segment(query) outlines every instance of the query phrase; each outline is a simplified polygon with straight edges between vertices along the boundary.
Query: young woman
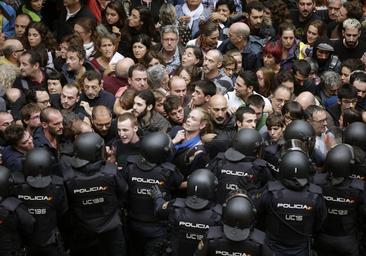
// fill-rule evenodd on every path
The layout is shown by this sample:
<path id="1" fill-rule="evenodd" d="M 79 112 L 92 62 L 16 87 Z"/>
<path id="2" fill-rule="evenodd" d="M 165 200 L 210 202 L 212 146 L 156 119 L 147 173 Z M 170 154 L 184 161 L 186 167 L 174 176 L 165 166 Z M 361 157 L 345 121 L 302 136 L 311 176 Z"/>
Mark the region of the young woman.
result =
<path id="1" fill-rule="evenodd" d="M 148 36 L 144 34 L 140 34 L 132 38 L 132 49 L 133 56 L 132 56 L 136 63 L 137 62 L 143 64 L 145 64 L 145 59 L 146 55 L 150 49 L 151 45 L 151 38 Z"/>
<path id="2" fill-rule="evenodd" d="M 324 22 L 320 20 L 315 20 L 311 22 L 307 25 L 306 32 L 305 31 L 306 36 L 305 41 L 299 43 L 300 50 L 299 59 L 305 59 L 303 58 L 308 57 L 312 56 L 313 49 L 313 45 L 317 39 L 318 38 L 324 36 L 326 31 L 326 27 Z"/>
<path id="3" fill-rule="evenodd" d="M 121 2 L 117 1 L 113 1 L 108 3 L 102 14 L 102 24 L 107 28 L 109 32 L 121 36 L 121 31 L 124 26 L 127 19 L 127 15 L 125 13 L 122 5 Z"/>
<path id="4" fill-rule="evenodd" d="M 272 69 L 265 67 L 261 67 L 261 68 L 257 70 L 256 74 L 258 79 L 259 86 L 258 91 L 258 93 L 265 97 L 269 97 L 274 90 L 277 86 L 277 83 L 275 77 L 275 73 Z"/>
<path id="5" fill-rule="evenodd" d="M 282 54 L 280 66 L 282 71 L 283 70 L 290 71 L 292 67 L 294 60 L 298 59 L 299 55 L 299 40 L 295 38 L 295 32 L 296 28 L 293 24 L 288 22 L 285 22 L 280 25 L 279 33 L 280 37 L 280 39 L 276 42 L 281 46 L 282 50 Z"/>
<path id="6" fill-rule="evenodd" d="M 183 67 L 191 66 L 195 66 L 199 67 L 202 66 L 203 62 L 203 54 L 202 50 L 198 47 L 196 46 L 188 45 L 185 49 L 182 55 L 182 59 L 181 63 Z"/>

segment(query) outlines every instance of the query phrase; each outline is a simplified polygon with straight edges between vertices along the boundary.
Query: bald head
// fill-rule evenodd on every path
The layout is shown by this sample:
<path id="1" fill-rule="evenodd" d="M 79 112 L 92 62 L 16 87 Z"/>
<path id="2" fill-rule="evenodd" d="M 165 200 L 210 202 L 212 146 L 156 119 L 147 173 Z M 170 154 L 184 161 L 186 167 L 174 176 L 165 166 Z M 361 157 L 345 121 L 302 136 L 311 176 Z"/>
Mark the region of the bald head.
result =
<path id="1" fill-rule="evenodd" d="M 229 32 L 237 36 L 241 36 L 245 38 L 248 38 L 250 34 L 250 29 L 248 25 L 242 22 L 236 22 L 231 25 L 229 29 Z"/>
<path id="2" fill-rule="evenodd" d="M 6 39 L 4 43 L 2 49 L 2 51 L 4 55 L 8 60 L 12 61 L 12 59 L 18 59 L 17 56 L 12 56 L 14 52 L 19 51 L 19 53 L 21 53 L 20 50 L 24 49 L 23 45 L 22 44 L 19 40 L 15 39 Z"/>
<path id="3" fill-rule="evenodd" d="M 135 63 L 133 59 L 129 58 L 124 58 L 116 63 L 116 67 L 115 72 L 116 76 L 120 78 L 128 78 L 128 72 L 131 66 L 133 66 Z"/>
<path id="4" fill-rule="evenodd" d="M 228 107 L 226 98 L 222 95 L 217 94 L 213 96 L 212 96 L 209 102 L 209 111 L 212 121 L 217 124 L 223 124 L 227 118 L 227 109 Z"/>
<path id="5" fill-rule="evenodd" d="M 303 109 L 305 109 L 311 105 L 316 105 L 316 101 L 314 95 L 310 92 L 307 91 L 300 93 L 295 100 L 296 101 L 301 105 Z"/>

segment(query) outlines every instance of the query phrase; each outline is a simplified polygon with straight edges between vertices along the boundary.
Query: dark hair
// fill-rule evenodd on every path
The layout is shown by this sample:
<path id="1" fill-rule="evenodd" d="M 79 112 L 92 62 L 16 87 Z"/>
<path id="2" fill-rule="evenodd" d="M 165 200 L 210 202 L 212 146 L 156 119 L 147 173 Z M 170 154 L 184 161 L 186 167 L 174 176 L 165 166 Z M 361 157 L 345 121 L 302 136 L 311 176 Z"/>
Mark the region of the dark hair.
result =
<path id="1" fill-rule="evenodd" d="M 313 120 L 313 114 L 317 112 L 323 112 L 327 111 L 322 107 L 317 105 L 311 105 L 307 107 L 304 112 L 304 116 L 306 121 L 311 120 Z"/>
<path id="2" fill-rule="evenodd" d="M 222 5 L 226 5 L 228 8 L 230 12 L 230 14 L 234 13 L 236 9 L 235 6 L 235 4 L 233 0 L 218 0 L 215 5 L 215 9 L 216 11 L 218 7 Z"/>
<path id="3" fill-rule="evenodd" d="M 267 117 L 266 124 L 267 128 L 270 128 L 274 126 L 284 127 L 285 125 L 285 121 L 284 117 L 281 113 L 277 112 L 275 112 L 271 114 Z"/>
<path id="4" fill-rule="evenodd" d="M 97 25 L 96 21 L 93 18 L 85 16 L 77 19 L 75 23 L 76 24 L 80 26 L 84 29 L 86 33 L 90 33 L 91 35 L 91 40 L 94 42 L 96 42 L 99 36 L 96 29 Z"/>
<path id="5" fill-rule="evenodd" d="M 251 1 L 247 4 L 246 8 L 246 12 L 250 15 L 252 10 L 262 11 L 266 8 L 265 7 L 261 2 L 257 1 Z"/>
<path id="6" fill-rule="evenodd" d="M 357 110 L 352 108 L 348 108 L 344 110 L 343 111 L 342 115 L 343 119 L 342 121 L 343 123 L 343 127 L 347 127 L 350 124 L 354 122 L 363 122 L 362 118 L 362 114 Z"/>
<path id="7" fill-rule="evenodd" d="M 295 78 L 294 80 L 294 74 L 291 72 L 286 71 L 282 71 L 277 74 L 277 78 L 278 84 L 280 84 L 287 81 L 294 82 Z"/>
<path id="8" fill-rule="evenodd" d="M 243 115 L 248 113 L 251 114 L 256 114 L 254 110 L 251 108 L 247 106 L 240 106 L 235 113 L 235 117 L 237 121 L 242 122 L 243 120 Z"/>
<path id="9" fill-rule="evenodd" d="M 299 72 L 302 76 L 307 77 L 308 77 L 311 72 L 311 67 L 309 63 L 305 60 L 295 60 L 292 67 L 293 73 L 296 74 L 296 72 Z"/>
<path id="10" fill-rule="evenodd" d="M 135 70 L 138 71 L 147 71 L 146 67 L 143 65 L 138 63 L 136 64 L 135 64 L 129 68 L 128 73 L 128 77 L 131 78 L 132 78 L 133 73 Z"/>
<path id="11" fill-rule="evenodd" d="M 152 17 L 151 12 L 147 7 L 141 6 L 136 6 L 132 8 L 131 11 L 134 9 L 138 11 L 140 15 L 140 21 L 143 23 L 141 28 L 138 33 L 142 33 L 150 36 L 153 37 L 156 30 L 154 26 L 155 23 L 154 22 Z M 128 26 L 128 21 L 127 24 Z"/>
<path id="12" fill-rule="evenodd" d="M 351 72 L 352 72 L 356 70 L 365 70 L 365 64 L 359 59 L 349 58 L 351 59 L 346 59 L 346 60 L 342 62 L 341 66 L 341 70 L 344 67 L 348 68 Z"/>
<path id="13" fill-rule="evenodd" d="M 284 31 L 286 31 L 290 30 L 294 32 L 295 35 L 296 28 L 295 25 L 291 22 L 284 22 L 279 25 L 279 28 L 278 33 L 281 37 L 282 36 Z"/>
<path id="14" fill-rule="evenodd" d="M 111 25 L 107 23 L 106 16 L 106 11 L 108 7 L 118 13 L 119 19 L 116 24 L 112 24 L 112 25 L 117 27 L 120 29 L 122 29 L 124 25 L 126 20 L 127 20 L 127 16 L 123 7 L 122 2 L 118 1 L 112 1 L 108 3 L 102 13 L 102 25 L 103 23 L 106 27 L 110 28 L 109 30 L 111 33 Z"/>
<path id="15" fill-rule="evenodd" d="M 24 121 L 26 121 L 30 119 L 32 114 L 37 112 L 41 112 L 41 108 L 35 103 L 28 103 L 21 108 L 20 112 L 20 116 L 23 124 L 25 125 Z"/>
<path id="16" fill-rule="evenodd" d="M 182 106 L 183 107 L 180 97 L 175 95 L 168 95 L 165 100 L 163 105 L 164 107 L 165 112 L 168 114 L 172 111 L 176 109 L 177 109 Z"/>
<path id="17" fill-rule="evenodd" d="M 139 34 L 133 37 L 132 36 L 131 47 L 131 52 L 133 53 L 132 48 L 133 50 L 133 44 L 138 43 L 140 43 L 146 47 L 147 49 L 145 56 L 141 59 L 144 60 L 147 53 L 150 50 L 151 46 L 151 39 L 148 35 L 144 34 Z M 137 61 L 137 60 L 134 55 L 132 54 L 135 61 Z"/>
<path id="18" fill-rule="evenodd" d="M 14 146 L 15 146 L 20 142 L 23 137 L 26 130 L 21 125 L 17 124 L 11 124 L 5 129 L 4 134 L 5 139 L 9 145 Z"/>
<path id="19" fill-rule="evenodd" d="M 124 91 L 119 100 L 120 100 L 121 107 L 126 110 L 132 109 L 133 108 L 134 100 L 135 95 L 136 97 L 137 92 L 136 90 L 132 88 L 129 88 Z"/>
<path id="20" fill-rule="evenodd" d="M 249 96 L 246 102 L 247 106 L 249 106 L 250 107 L 251 105 L 261 109 L 263 110 L 265 105 L 265 102 L 261 95 L 255 94 L 253 94 Z"/>
<path id="21" fill-rule="evenodd" d="M 40 44 L 44 46 L 46 49 L 51 51 L 55 50 L 57 46 L 57 42 L 53 35 L 46 25 L 45 26 L 42 22 L 38 22 L 38 23 L 30 23 L 27 29 L 27 35 L 30 29 L 34 29 L 40 34 L 41 38 L 41 42 Z M 29 44 L 28 41 L 27 39 L 27 44 Z"/>
<path id="22" fill-rule="evenodd" d="M 165 63 L 166 64 L 164 59 L 163 59 L 162 55 L 157 52 L 153 50 L 150 50 L 145 54 L 144 59 L 144 64 L 147 68 L 149 64 L 153 59 L 155 59 L 159 60 L 160 64 L 164 65 L 165 67 Z"/>
<path id="23" fill-rule="evenodd" d="M 100 84 L 102 80 L 102 76 L 98 71 L 92 70 L 87 70 L 84 75 L 83 74 L 82 81 L 84 81 L 86 79 L 90 81 L 94 80 L 98 80 L 99 85 Z"/>
<path id="24" fill-rule="evenodd" d="M 79 59 L 81 60 L 85 60 L 86 56 L 86 53 L 84 48 L 83 45 L 71 44 L 70 44 L 68 48 L 68 52 L 76 52 Z"/>
<path id="25" fill-rule="evenodd" d="M 201 89 L 204 95 L 205 96 L 209 95 L 210 96 L 214 96 L 216 93 L 216 86 L 214 82 L 210 80 L 200 80 L 192 83 L 191 85 L 200 89 Z"/>
<path id="26" fill-rule="evenodd" d="M 34 65 L 38 63 L 41 67 L 42 63 L 42 58 L 39 52 L 35 50 L 27 50 L 21 54 L 21 56 L 30 55 L 29 62 L 32 65 Z"/>
<path id="27" fill-rule="evenodd" d="M 258 81 L 258 79 L 256 75 L 257 74 L 250 70 L 247 70 L 241 69 L 238 74 L 238 77 L 240 77 L 244 80 L 246 85 L 248 86 L 252 86 L 254 91 L 258 91 L 259 86 Z"/>
<path id="28" fill-rule="evenodd" d="M 306 33 L 309 28 L 309 26 L 313 26 L 317 29 L 318 33 L 318 37 L 322 37 L 326 36 L 326 24 L 321 20 L 314 20 L 310 22 L 309 22 L 307 26 L 306 27 L 305 32 L 306 30 Z"/>
<path id="29" fill-rule="evenodd" d="M 138 92 L 135 97 L 137 97 L 137 96 L 144 100 L 146 104 L 146 106 L 152 105 L 153 109 L 155 106 L 155 99 L 154 95 L 151 90 L 143 90 L 139 92 Z"/>
<path id="30" fill-rule="evenodd" d="M 193 45 L 187 45 L 185 49 L 189 48 L 193 49 L 193 52 L 196 58 L 200 60 L 199 61 L 196 65 L 196 66 L 200 67 L 202 66 L 204 57 L 203 52 L 201 48 Z"/>
<path id="31" fill-rule="evenodd" d="M 301 105 L 296 101 L 292 101 L 289 101 L 284 104 L 281 110 L 283 116 L 286 116 L 284 115 L 289 114 L 292 119 L 295 120 L 300 120 L 304 118 L 304 111 Z"/>
<path id="32" fill-rule="evenodd" d="M 56 70 L 53 69 L 48 72 L 47 71 L 48 78 L 47 76 L 47 81 L 50 80 L 59 80 L 62 86 L 66 84 L 67 82 L 67 81 L 64 75 Z"/>
<path id="33" fill-rule="evenodd" d="M 356 99 L 357 97 L 357 89 L 355 87 L 348 84 L 346 84 L 342 86 L 338 89 L 337 95 L 340 101 L 343 99 Z"/>
<path id="34" fill-rule="evenodd" d="M 199 26 L 200 35 L 206 36 L 206 37 L 211 35 L 214 32 L 218 30 L 219 30 L 218 24 L 209 20 L 205 21 L 207 22 L 201 22 Z"/>
<path id="35" fill-rule="evenodd" d="M 362 70 L 358 71 L 358 70 L 356 71 L 355 71 L 351 74 L 350 79 L 350 83 L 352 86 L 355 81 L 366 82 L 366 72 L 364 71 L 360 71 Z"/>
<path id="36" fill-rule="evenodd" d="M 359 20 L 361 20 L 363 15 L 362 6 L 360 2 L 356 1 L 346 1 L 343 5 L 343 6 L 347 11 L 347 19 L 349 18 L 353 18 Z"/>

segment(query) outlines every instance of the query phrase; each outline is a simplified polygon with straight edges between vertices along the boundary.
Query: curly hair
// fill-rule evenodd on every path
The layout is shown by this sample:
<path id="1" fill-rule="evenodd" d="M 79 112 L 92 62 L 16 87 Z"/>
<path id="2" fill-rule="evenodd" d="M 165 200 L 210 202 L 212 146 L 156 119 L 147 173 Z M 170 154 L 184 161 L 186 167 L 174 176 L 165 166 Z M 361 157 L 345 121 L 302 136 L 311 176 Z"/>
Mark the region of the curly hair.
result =
<path id="1" fill-rule="evenodd" d="M 56 50 L 57 46 L 57 42 L 55 38 L 51 32 L 47 27 L 47 26 L 40 22 L 38 23 L 32 23 L 28 26 L 26 34 L 28 34 L 28 33 L 30 29 L 34 29 L 40 34 L 41 38 L 41 43 L 39 43 L 47 49 L 47 50 L 52 51 Z M 30 48 L 29 43 L 27 40 L 28 48 Z"/>

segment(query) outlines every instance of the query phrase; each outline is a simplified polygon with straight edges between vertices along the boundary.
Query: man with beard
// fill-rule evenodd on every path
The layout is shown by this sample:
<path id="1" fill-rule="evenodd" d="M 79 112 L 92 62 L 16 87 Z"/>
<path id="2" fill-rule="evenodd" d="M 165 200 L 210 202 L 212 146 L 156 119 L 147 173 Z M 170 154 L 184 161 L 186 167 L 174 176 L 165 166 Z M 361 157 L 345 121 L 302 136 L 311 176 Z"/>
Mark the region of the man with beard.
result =
<path id="1" fill-rule="evenodd" d="M 221 86 L 218 86 L 218 90 L 224 93 L 228 91 L 232 91 L 233 89 L 232 81 L 229 77 L 219 71 L 222 66 L 223 56 L 221 52 L 218 50 L 214 49 L 207 52 L 204 58 L 202 69 L 204 76 L 205 79 L 210 80 L 219 84 Z"/>
<path id="2" fill-rule="evenodd" d="M 33 141 L 35 147 L 41 147 L 47 149 L 51 154 L 54 157 L 55 161 L 58 161 L 59 139 L 63 132 L 63 117 L 60 111 L 54 108 L 49 107 L 42 110 L 40 116 L 41 126 L 36 129 L 33 134 Z"/>
<path id="3" fill-rule="evenodd" d="M 335 51 L 338 55 L 339 59 L 343 62 L 344 60 L 352 58 L 359 59 L 361 58 L 366 50 L 366 41 L 360 40 L 361 30 L 361 23 L 357 19 L 349 18 L 343 22 L 342 34 L 343 38 L 337 41 L 334 46 Z"/>
<path id="4" fill-rule="evenodd" d="M 167 114 L 168 120 L 172 126 L 178 125 L 182 125 L 184 120 L 184 109 L 181 101 L 179 97 L 175 95 L 168 95 L 165 100 L 164 103 L 164 109 Z"/>
<path id="5" fill-rule="evenodd" d="M 298 9 L 295 9 L 290 12 L 290 16 L 292 21 L 296 28 L 295 36 L 300 39 L 304 38 L 305 34 L 305 29 L 307 24 L 312 21 L 320 19 L 320 18 L 314 11 L 316 4 L 315 0 L 299 0 L 298 3 Z"/>
<path id="6" fill-rule="evenodd" d="M 297 97 L 300 93 L 307 91 L 308 91 L 315 95 L 317 91 L 317 87 L 313 81 L 309 79 L 309 76 L 311 71 L 311 67 L 309 63 L 307 61 L 303 60 L 296 60 L 293 65 L 292 70 L 294 74 L 294 93 Z"/>
<path id="7" fill-rule="evenodd" d="M 116 120 L 112 118 L 112 114 L 110 110 L 105 106 L 101 105 L 94 107 L 92 113 L 92 124 L 94 131 L 100 135 L 104 140 L 106 145 L 110 145 L 116 137 L 117 135 L 117 124 Z"/>
<path id="8" fill-rule="evenodd" d="M 154 110 L 155 104 L 155 99 L 153 93 L 149 90 L 142 90 L 135 96 L 134 101 L 133 108 L 132 112 L 138 120 L 139 128 L 142 130 L 143 134 L 152 132 L 157 131 L 167 132 L 171 127 L 170 123 L 161 115 Z"/>
<path id="9" fill-rule="evenodd" d="M 21 111 L 20 112 L 21 120 L 23 125 L 30 134 L 32 135 L 35 129 L 41 125 L 40 119 L 40 115 L 41 109 L 37 104 L 33 103 L 29 103 L 22 107 Z"/>
<path id="10" fill-rule="evenodd" d="M 9 145 L 1 152 L 2 154 L 3 165 L 13 172 L 19 171 L 20 173 L 23 169 L 23 160 L 26 153 L 34 147 L 33 140 L 31 134 L 20 125 L 12 124 L 6 128 L 4 136 Z"/>
<path id="11" fill-rule="evenodd" d="M 92 70 L 87 71 L 83 77 L 83 91 L 80 97 L 81 102 L 80 105 L 84 107 L 84 108 L 88 113 L 87 109 L 92 108 L 99 105 L 103 105 L 107 107 L 112 112 L 115 101 L 115 97 L 110 93 L 104 90 L 103 89 L 103 84 L 102 77 L 99 72 Z"/>
<path id="12" fill-rule="evenodd" d="M 366 75 L 365 71 L 357 71 L 353 73 L 350 78 L 350 84 L 357 89 L 357 102 L 356 109 L 359 110 L 363 111 L 366 110 Z"/>
<path id="13" fill-rule="evenodd" d="M 333 71 L 339 73 L 341 69 L 341 62 L 338 57 L 334 54 L 334 48 L 331 42 L 328 38 L 319 38 L 315 41 L 313 49 L 313 54 L 312 58 L 318 65 L 319 66 L 318 71 L 319 75 L 325 71 Z"/>

